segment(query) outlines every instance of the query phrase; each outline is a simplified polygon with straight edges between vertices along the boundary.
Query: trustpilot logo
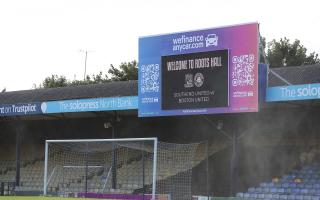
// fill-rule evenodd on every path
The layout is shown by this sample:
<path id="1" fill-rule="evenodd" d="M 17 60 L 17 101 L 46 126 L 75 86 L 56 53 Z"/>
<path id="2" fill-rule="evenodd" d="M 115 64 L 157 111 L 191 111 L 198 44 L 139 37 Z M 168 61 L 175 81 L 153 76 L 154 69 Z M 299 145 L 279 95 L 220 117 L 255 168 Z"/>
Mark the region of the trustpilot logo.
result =
<path id="1" fill-rule="evenodd" d="M 190 36 L 182 35 L 178 37 L 172 39 L 173 48 L 171 49 L 174 51 L 181 51 L 190 49 L 194 49 L 213 46 L 218 46 L 218 36 L 215 34 L 209 34 L 207 35 L 196 35 Z"/>
<path id="2" fill-rule="evenodd" d="M 46 113 L 47 109 L 47 105 L 44 101 L 42 104 L 41 102 L 41 111 L 44 113 Z"/>

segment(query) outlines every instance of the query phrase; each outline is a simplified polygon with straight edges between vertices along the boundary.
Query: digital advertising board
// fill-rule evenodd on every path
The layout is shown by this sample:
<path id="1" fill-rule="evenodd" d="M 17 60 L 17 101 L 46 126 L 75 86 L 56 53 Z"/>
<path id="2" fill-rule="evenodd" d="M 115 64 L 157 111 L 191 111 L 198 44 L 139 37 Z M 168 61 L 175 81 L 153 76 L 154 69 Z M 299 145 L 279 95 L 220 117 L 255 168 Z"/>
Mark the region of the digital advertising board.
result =
<path id="1" fill-rule="evenodd" d="M 161 35 L 141 37 L 139 39 L 139 54 L 138 113 L 139 117 L 204 114 L 248 112 L 258 112 L 258 59 L 259 27 L 258 23 L 245 24 L 223 27 Z"/>

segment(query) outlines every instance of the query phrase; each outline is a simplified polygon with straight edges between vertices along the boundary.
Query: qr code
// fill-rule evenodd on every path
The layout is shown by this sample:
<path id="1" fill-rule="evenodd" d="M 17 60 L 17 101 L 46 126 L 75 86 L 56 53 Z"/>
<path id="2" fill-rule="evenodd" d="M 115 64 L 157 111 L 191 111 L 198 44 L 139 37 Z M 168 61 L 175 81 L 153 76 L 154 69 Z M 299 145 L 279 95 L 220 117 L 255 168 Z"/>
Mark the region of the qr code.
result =
<path id="1" fill-rule="evenodd" d="M 232 59 L 233 66 L 232 79 L 232 85 L 235 86 L 252 86 L 254 83 L 255 79 L 253 70 L 254 68 L 254 64 L 255 58 L 253 54 L 250 54 L 246 55 L 234 56 Z"/>
<path id="2" fill-rule="evenodd" d="M 150 64 L 148 65 L 142 65 L 141 68 L 141 93 L 158 92 L 159 92 L 160 86 L 160 69 L 159 64 Z"/>

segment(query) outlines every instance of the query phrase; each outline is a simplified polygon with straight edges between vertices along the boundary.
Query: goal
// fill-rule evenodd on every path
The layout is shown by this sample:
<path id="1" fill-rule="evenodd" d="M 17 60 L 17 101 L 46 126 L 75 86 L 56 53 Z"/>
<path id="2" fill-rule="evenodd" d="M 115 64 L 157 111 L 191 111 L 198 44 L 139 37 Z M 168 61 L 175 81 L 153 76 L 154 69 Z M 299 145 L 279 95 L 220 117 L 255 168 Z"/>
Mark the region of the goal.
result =
<path id="1" fill-rule="evenodd" d="M 133 193 L 145 195 L 143 189 L 147 185 L 152 185 L 151 197 L 155 200 L 157 160 L 157 138 L 128 138 L 126 139 L 98 139 L 76 140 L 47 140 L 45 147 L 44 186 L 43 191 L 43 195 L 75 196 L 90 195 L 90 193 L 113 194 L 133 194 Z"/>
<path id="2" fill-rule="evenodd" d="M 126 139 L 99 139 L 77 140 L 46 140 L 45 151 L 44 181 L 43 194 L 48 195 L 68 197 L 80 197 L 112 199 L 134 199 L 157 200 L 192 200 L 193 186 L 192 172 L 194 168 L 198 168 L 198 172 L 206 171 L 200 168 L 207 159 L 206 143 L 179 144 L 160 142 L 155 138 L 130 138 Z M 202 173 L 204 176 L 197 180 L 197 185 L 199 185 L 199 181 L 207 178 L 207 174 Z M 205 189 L 205 185 L 201 184 Z"/>

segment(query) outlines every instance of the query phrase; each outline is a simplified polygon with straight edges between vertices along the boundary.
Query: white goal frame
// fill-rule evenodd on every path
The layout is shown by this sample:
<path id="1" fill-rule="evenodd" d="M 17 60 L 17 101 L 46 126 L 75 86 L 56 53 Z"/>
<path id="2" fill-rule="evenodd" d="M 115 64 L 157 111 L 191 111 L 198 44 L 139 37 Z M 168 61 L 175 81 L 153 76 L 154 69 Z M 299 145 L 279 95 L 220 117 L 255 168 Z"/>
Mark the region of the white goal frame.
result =
<path id="1" fill-rule="evenodd" d="M 43 195 L 46 196 L 47 194 L 47 188 L 48 180 L 47 182 L 48 176 L 48 151 L 49 143 L 71 143 L 69 142 L 77 143 L 88 142 L 86 143 L 97 142 L 128 142 L 133 141 L 131 142 L 146 141 L 153 141 L 154 143 L 154 155 L 153 162 L 152 187 L 152 199 L 155 200 L 156 190 L 157 160 L 158 139 L 155 137 L 151 138 L 130 138 L 110 139 L 86 139 L 66 140 L 46 140 L 45 147 L 45 155 L 44 172 L 44 176 Z"/>

